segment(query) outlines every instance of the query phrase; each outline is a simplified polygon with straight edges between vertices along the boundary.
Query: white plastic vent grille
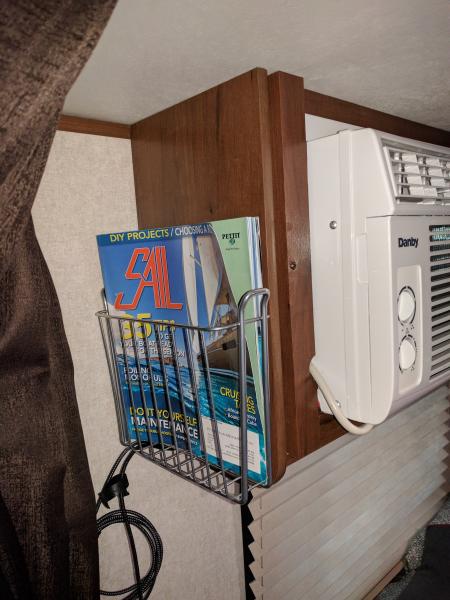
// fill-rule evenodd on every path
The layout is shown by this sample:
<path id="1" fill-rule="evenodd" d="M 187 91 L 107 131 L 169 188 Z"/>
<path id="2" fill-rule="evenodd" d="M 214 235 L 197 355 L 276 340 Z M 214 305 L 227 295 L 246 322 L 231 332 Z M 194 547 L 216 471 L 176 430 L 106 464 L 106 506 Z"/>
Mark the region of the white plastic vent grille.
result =
<path id="1" fill-rule="evenodd" d="M 390 165 L 395 197 L 399 203 L 405 202 L 421 204 L 450 204 L 450 154 L 441 154 L 430 152 L 425 152 L 421 149 L 409 146 L 397 147 L 386 144 L 385 149 Z"/>
<path id="2" fill-rule="evenodd" d="M 430 379 L 440 376 L 450 371 L 450 223 L 445 225 L 430 225 L 430 260 L 431 282 L 432 346 L 431 369 Z"/>

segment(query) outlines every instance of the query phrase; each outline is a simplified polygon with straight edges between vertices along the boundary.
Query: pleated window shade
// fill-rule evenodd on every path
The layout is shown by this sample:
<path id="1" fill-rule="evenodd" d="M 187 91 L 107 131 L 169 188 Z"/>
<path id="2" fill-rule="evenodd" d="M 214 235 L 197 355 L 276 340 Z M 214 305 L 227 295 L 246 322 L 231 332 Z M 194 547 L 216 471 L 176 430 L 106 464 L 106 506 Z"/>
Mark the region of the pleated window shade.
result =
<path id="1" fill-rule="evenodd" d="M 270 490 L 256 490 L 249 508 L 254 520 L 249 527 L 254 540 L 249 546 L 254 560 L 250 567 L 255 579 L 250 585 L 257 599 L 272 600 L 362 600 L 403 556 L 408 540 L 438 509 L 447 492 L 446 474 L 448 421 L 448 388 L 442 387 L 375 428 L 369 435 L 358 437 L 347 435 L 288 467 L 286 476 Z"/>

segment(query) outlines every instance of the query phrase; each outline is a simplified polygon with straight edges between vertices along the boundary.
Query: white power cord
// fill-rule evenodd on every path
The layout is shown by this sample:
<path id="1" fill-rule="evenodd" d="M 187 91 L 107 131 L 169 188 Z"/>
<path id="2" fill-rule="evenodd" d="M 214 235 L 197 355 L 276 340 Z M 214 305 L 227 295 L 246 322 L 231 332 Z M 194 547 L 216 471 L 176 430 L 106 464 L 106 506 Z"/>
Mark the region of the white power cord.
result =
<path id="1" fill-rule="evenodd" d="M 352 423 L 343 413 L 326 381 L 317 367 L 314 363 L 314 358 L 310 364 L 309 371 L 316 382 L 331 411 L 336 419 L 341 425 L 344 428 L 349 432 L 355 435 L 363 435 L 368 433 L 375 427 L 371 424 L 363 424 L 358 426 Z"/>

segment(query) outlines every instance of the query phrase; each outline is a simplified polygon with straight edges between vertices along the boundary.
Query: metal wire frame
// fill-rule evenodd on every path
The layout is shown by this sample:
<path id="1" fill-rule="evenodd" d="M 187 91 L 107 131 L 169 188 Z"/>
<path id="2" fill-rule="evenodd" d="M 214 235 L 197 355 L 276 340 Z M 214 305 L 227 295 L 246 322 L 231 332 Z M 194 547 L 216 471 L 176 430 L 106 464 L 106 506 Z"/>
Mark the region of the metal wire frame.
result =
<path id="1" fill-rule="evenodd" d="M 152 462 L 193 483 L 232 502 L 244 504 L 248 501 L 249 491 L 258 485 L 270 486 L 272 480 L 270 448 L 270 403 L 268 329 L 268 302 L 270 294 L 267 288 L 247 291 L 239 301 L 237 321 L 223 326 L 207 328 L 155 320 L 124 317 L 110 315 L 104 298 L 105 310 L 97 312 L 110 375 L 121 443 Z M 231 468 L 225 464 L 218 423 L 205 335 L 224 332 L 235 332 L 237 341 L 239 394 L 239 466 Z M 265 453 L 267 478 L 263 484 L 256 482 L 249 477 L 247 403 L 247 375 L 247 359 L 246 326 L 259 323 L 261 358 L 263 403 L 264 407 Z M 194 451 L 189 431 L 186 404 L 186 390 L 181 376 L 176 331 L 181 331 L 189 376 L 190 398 L 193 402 L 199 442 Z M 194 340 L 198 339 L 199 357 L 208 406 L 215 460 L 211 461 L 211 450 L 208 451 L 195 365 Z M 166 443 L 160 423 L 152 362 L 159 364 L 165 403 L 168 409 L 172 443 Z M 171 364 L 174 369 L 177 393 L 185 433 L 184 439 L 186 447 L 179 447 L 167 372 L 167 364 Z M 136 437 L 132 438 L 128 427 L 126 395 L 135 420 L 140 408 L 145 422 L 145 436 L 141 435 L 137 422 L 135 427 Z M 135 365 L 139 391 L 137 398 L 130 377 L 130 360 Z M 245 319 L 245 313 L 249 302 L 257 302 L 260 308 L 254 312 L 256 317 Z M 150 410 L 155 416 L 157 442 L 153 441 L 149 418 Z M 120 366 L 116 347 L 118 331 L 125 364 Z M 154 334 L 153 357 L 145 327 L 152 327 Z M 168 332 L 169 353 L 164 352 L 162 332 Z M 128 356 L 125 345 L 125 330 L 131 343 L 132 357 Z M 126 385 L 126 394 L 121 387 L 120 368 L 124 370 Z M 145 382 L 141 363 L 142 359 L 147 369 L 147 376 Z M 136 409 L 136 399 L 141 403 Z M 143 342 L 138 345 L 138 337 Z M 145 392 L 146 381 L 148 388 Z"/>

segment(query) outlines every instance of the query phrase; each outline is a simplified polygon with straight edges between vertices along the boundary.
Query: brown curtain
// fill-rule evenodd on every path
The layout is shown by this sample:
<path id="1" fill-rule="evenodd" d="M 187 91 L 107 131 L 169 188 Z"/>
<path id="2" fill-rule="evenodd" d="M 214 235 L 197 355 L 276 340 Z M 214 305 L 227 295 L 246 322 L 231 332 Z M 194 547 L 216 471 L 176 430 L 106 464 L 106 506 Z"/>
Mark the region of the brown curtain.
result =
<path id="1" fill-rule="evenodd" d="M 0 0 L 0 598 L 57 600 L 98 598 L 98 559 L 94 496 L 74 389 L 72 363 L 63 327 L 59 304 L 49 272 L 36 239 L 30 212 L 45 165 L 65 96 L 91 53 L 115 5 L 115 0 Z"/>

